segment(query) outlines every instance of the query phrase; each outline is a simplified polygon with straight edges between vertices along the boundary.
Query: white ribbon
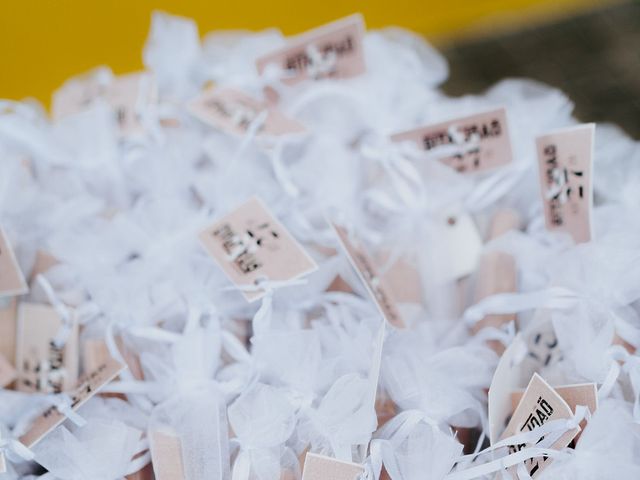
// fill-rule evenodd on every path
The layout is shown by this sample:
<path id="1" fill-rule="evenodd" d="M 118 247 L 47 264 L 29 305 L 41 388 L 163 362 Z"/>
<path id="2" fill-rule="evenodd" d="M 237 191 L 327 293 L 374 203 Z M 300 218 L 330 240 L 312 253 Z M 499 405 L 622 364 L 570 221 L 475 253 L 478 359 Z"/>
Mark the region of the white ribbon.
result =
<path id="1" fill-rule="evenodd" d="M 519 464 L 529 459 L 543 456 L 555 458 L 564 455 L 562 451 L 548 448 L 560 438 L 565 432 L 580 428 L 579 425 L 582 420 L 589 416 L 589 411 L 587 407 L 578 405 L 572 418 L 553 420 L 528 432 L 519 433 L 504 439 L 492 445 L 478 454 L 467 455 L 460 458 L 461 463 L 470 458 L 474 461 L 482 456 L 513 445 L 531 444 L 543 437 L 545 438 L 537 444 L 542 446 L 528 447 L 517 452 L 480 465 L 450 473 L 444 480 L 468 480 L 499 471 L 503 471 L 511 467 Z M 518 475 L 522 474 L 522 469 L 518 469 Z"/>
<path id="2" fill-rule="evenodd" d="M 43 290 L 49 302 L 55 310 L 62 321 L 60 327 L 53 340 L 54 343 L 57 348 L 62 348 L 66 343 L 73 327 L 73 317 L 70 311 L 64 303 L 59 299 L 47 278 L 43 274 L 39 274 L 35 277 L 37 282 Z"/>
<path id="3" fill-rule="evenodd" d="M 68 394 L 64 393 L 56 394 L 47 395 L 47 400 L 62 414 L 78 427 L 82 427 L 86 424 L 86 420 L 75 411 L 72 407 L 72 399 Z"/>

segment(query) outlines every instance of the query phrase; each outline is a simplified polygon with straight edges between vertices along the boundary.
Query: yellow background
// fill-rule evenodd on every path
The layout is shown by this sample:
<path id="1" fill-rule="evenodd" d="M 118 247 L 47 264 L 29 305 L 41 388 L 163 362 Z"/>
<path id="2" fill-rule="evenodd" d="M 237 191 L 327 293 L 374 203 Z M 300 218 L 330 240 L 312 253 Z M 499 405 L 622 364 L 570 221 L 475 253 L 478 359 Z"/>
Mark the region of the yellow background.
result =
<path id="1" fill-rule="evenodd" d="M 48 105 L 51 92 L 68 77 L 99 65 L 108 64 L 117 74 L 141 68 L 141 53 L 149 27 L 151 11 L 158 9 L 196 19 L 202 34 L 215 29 L 244 28 L 256 30 L 276 25 L 288 34 L 296 33 L 356 11 L 362 12 L 369 27 L 374 28 L 393 24 L 408 27 L 433 39 L 460 35 L 472 29 L 491 29 L 532 22 L 541 16 L 562 12 L 571 12 L 589 5 L 602 4 L 604 0 L 403 0 L 381 1 L 319 0 L 315 1 L 253 0 L 34 0 L 0 0 L 0 59 L 3 65 L 0 80 L 0 98 L 20 99 L 31 95 Z"/>

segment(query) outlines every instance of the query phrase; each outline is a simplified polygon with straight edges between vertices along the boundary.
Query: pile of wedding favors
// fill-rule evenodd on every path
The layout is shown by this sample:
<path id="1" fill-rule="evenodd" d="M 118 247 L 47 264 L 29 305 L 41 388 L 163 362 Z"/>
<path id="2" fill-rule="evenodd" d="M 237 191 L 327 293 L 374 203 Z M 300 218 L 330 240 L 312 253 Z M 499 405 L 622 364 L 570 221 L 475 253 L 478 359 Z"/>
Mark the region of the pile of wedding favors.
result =
<path id="1" fill-rule="evenodd" d="M 529 80 L 505 80 L 481 95 L 450 98 L 437 88 L 448 76 L 446 61 L 419 36 L 398 28 L 367 31 L 362 16 L 356 14 L 290 38 L 276 30 L 212 32 L 201 38 L 194 21 L 156 12 L 143 53 L 145 71 L 119 75 L 104 66 L 70 80 L 54 92 L 50 114 L 34 102 L 0 102 L 0 480 L 297 480 L 640 479 L 640 236 L 640 147 L 613 125 L 580 124 L 572 115 L 572 102 L 558 90 Z"/>

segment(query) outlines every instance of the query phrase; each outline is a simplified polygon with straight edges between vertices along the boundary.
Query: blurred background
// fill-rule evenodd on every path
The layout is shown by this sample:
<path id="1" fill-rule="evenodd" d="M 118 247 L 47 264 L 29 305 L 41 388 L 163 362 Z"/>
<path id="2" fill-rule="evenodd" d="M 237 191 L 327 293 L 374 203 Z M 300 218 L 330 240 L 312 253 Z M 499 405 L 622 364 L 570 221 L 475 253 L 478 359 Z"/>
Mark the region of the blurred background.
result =
<path id="1" fill-rule="evenodd" d="M 293 2 L 289 0 L 247 0 L 240 2 L 201 0 L 0 0 L 3 4 L 0 19 L 0 48 L 3 70 L 0 80 L 0 98 L 20 99 L 32 96 L 48 106 L 52 92 L 69 77 L 99 65 L 108 65 L 118 74 L 142 68 L 141 53 L 149 28 L 151 12 L 156 9 L 196 19 L 202 34 L 215 29 L 262 29 L 276 25 L 286 34 L 294 34 L 357 11 L 363 12 L 369 29 L 398 24 L 422 34 L 442 51 L 450 62 L 451 74 L 443 89 L 452 95 L 479 92 L 505 77 L 520 76 L 531 77 L 561 88 L 577 103 L 577 117 L 587 121 L 611 121 L 619 124 L 635 138 L 640 138 L 640 44 L 640 4 L 636 1 L 590 0 L 394 0 Z"/>

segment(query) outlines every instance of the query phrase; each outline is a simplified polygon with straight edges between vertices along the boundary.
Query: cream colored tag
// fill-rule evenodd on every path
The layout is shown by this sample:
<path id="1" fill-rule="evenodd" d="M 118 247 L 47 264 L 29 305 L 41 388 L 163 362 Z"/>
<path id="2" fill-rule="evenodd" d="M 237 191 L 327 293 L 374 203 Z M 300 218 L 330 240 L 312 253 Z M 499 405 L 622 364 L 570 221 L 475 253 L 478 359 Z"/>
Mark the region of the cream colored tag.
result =
<path id="1" fill-rule="evenodd" d="M 260 280 L 273 281 L 285 281 L 299 278 L 316 270 L 317 265 L 304 249 L 257 197 L 253 197 L 200 233 L 199 238 L 204 247 L 233 283 L 239 287 L 255 287 Z M 264 291 L 242 292 L 248 301 L 254 301 L 265 295 Z"/>
<path id="2" fill-rule="evenodd" d="M 340 461 L 333 458 L 312 453 L 307 453 L 304 465 L 302 480 L 355 480 L 363 473 L 364 469 L 361 465 L 349 462 Z"/>
<path id="3" fill-rule="evenodd" d="M 560 395 L 541 378 L 538 374 L 534 374 L 518 406 L 515 410 L 507 427 L 501 438 L 503 439 L 513 435 L 531 431 L 551 421 L 561 419 L 569 419 L 573 417 L 573 411 Z M 539 457 L 524 461 L 530 475 L 532 476 L 540 472 L 551 460 L 547 457 Z M 549 448 L 558 449 L 566 447 L 580 431 L 579 426 L 562 434 Z M 527 447 L 533 447 L 537 443 L 513 445 L 509 447 L 509 453 L 515 453 Z"/>
<path id="4" fill-rule="evenodd" d="M 330 224 L 334 230 L 351 264 L 354 268 L 384 319 L 390 324 L 397 328 L 404 328 L 405 325 L 399 313 L 394 299 L 389 288 L 384 279 L 380 277 L 376 269 L 372 260 L 362 246 L 356 240 L 351 237 L 345 228 L 330 221 Z"/>
<path id="5" fill-rule="evenodd" d="M 58 393 L 70 390 L 75 386 L 78 379 L 78 327 L 74 313 L 70 309 L 73 324 L 66 343 L 63 348 L 56 347 L 53 341 L 64 323 L 54 308 L 43 304 L 22 303 L 19 308 L 18 315 L 16 361 L 16 366 L 18 373 L 17 390 L 25 392 Z"/>
<path id="6" fill-rule="evenodd" d="M 97 369 L 84 377 L 76 388 L 69 394 L 71 398 L 71 408 L 76 411 L 93 396 L 105 385 L 111 381 L 123 371 L 127 367 L 112 359 L 110 359 Z M 30 449 L 45 436 L 66 419 L 65 415 L 59 412 L 55 406 L 51 406 L 34 420 L 30 428 L 19 440 Z"/>
<path id="7" fill-rule="evenodd" d="M 18 264 L 15 256 L 5 232 L 0 227 L 0 297 L 21 295 L 29 291 L 23 274 Z"/>
<path id="8" fill-rule="evenodd" d="M 181 440 L 172 432 L 158 430 L 150 433 L 150 447 L 154 473 L 157 480 L 185 480 L 182 456 Z"/>

